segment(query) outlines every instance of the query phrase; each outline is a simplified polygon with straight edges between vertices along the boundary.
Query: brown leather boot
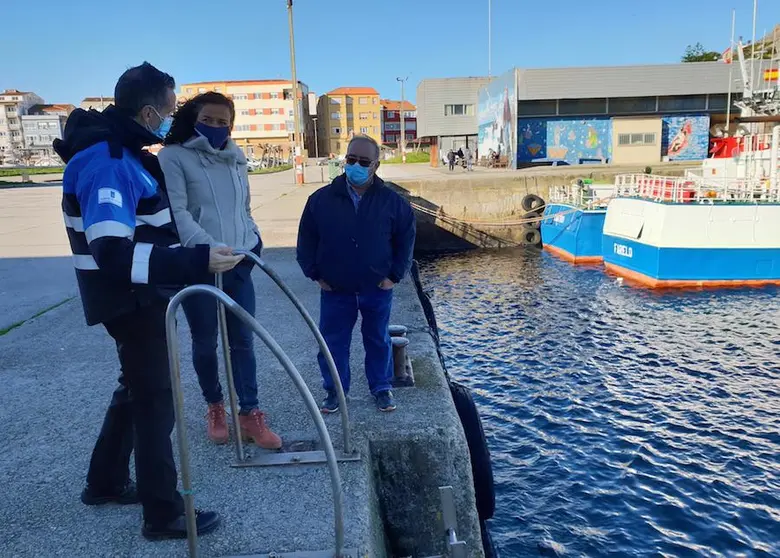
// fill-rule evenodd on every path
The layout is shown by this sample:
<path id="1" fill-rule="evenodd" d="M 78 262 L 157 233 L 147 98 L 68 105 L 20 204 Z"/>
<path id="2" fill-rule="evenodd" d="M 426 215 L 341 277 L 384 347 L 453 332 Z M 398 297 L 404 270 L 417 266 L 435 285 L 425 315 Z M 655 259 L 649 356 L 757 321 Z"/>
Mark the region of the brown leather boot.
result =
<path id="1" fill-rule="evenodd" d="M 260 448 L 272 450 L 279 450 L 282 446 L 282 441 L 280 437 L 269 429 L 265 423 L 264 414 L 257 409 L 253 409 L 248 415 L 239 415 L 241 434 L 243 441 L 252 441 Z"/>
<path id="2" fill-rule="evenodd" d="M 207 435 L 210 440 L 216 444 L 226 444 L 229 440 L 229 433 L 227 424 L 225 407 L 223 402 L 213 404 L 209 404 L 207 414 Z"/>

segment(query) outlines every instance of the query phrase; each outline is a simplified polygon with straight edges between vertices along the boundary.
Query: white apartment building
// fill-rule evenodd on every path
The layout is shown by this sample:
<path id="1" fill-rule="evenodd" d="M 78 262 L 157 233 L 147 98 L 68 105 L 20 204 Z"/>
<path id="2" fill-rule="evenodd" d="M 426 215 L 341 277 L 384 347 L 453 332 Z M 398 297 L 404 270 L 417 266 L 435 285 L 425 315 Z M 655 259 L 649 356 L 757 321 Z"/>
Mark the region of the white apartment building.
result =
<path id="1" fill-rule="evenodd" d="M 1 163 L 16 163 L 20 162 L 21 155 L 20 151 L 25 147 L 21 117 L 26 114 L 32 106 L 44 103 L 43 99 L 34 93 L 11 89 L 0 93 L 0 155 Z"/>
<path id="2" fill-rule="evenodd" d="M 290 159 L 294 130 L 294 110 L 291 80 L 248 80 L 244 81 L 219 81 L 182 84 L 179 96 L 180 101 L 208 91 L 214 91 L 229 96 L 234 102 L 236 114 L 232 137 L 248 157 L 260 158 L 272 152 L 284 159 Z M 312 139 L 313 131 L 310 124 L 308 87 L 299 81 L 298 93 L 302 132 L 304 146 L 313 153 L 313 146 L 308 145 Z"/>

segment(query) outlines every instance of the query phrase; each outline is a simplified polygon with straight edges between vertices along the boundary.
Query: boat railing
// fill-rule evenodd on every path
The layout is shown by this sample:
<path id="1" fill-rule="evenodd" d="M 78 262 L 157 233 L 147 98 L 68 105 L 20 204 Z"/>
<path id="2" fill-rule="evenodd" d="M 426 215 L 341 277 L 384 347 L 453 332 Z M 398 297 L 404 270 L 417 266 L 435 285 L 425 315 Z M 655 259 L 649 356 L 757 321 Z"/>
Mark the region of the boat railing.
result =
<path id="1" fill-rule="evenodd" d="M 684 177 L 675 177 L 641 174 L 616 175 L 614 197 L 635 197 L 653 200 L 657 202 L 680 203 L 776 203 L 780 202 L 780 188 L 768 178 L 753 178 L 749 179 L 722 177 L 703 177 L 690 174 Z"/>
<path id="2" fill-rule="evenodd" d="M 555 203 L 563 203 L 588 209 L 592 209 L 606 206 L 606 199 L 600 199 L 599 193 L 587 184 L 580 184 L 577 182 L 572 182 L 571 184 L 552 187 L 550 191 L 549 198 L 550 202 Z"/>

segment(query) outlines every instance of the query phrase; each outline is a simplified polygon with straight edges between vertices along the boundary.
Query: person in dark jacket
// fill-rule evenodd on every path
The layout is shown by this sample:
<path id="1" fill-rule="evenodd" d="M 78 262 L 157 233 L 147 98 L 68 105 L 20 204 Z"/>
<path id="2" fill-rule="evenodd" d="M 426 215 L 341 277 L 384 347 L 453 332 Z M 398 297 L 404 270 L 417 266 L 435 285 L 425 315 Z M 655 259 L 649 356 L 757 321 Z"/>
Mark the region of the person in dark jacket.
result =
<path id="1" fill-rule="evenodd" d="M 391 390 L 392 368 L 392 350 L 388 329 L 394 286 L 404 278 L 411 266 L 415 233 L 415 218 L 409 203 L 376 176 L 380 151 L 378 144 L 368 136 L 356 136 L 350 141 L 346 158 L 345 173 L 311 195 L 306 204 L 299 227 L 297 257 L 303 273 L 321 286 L 320 329 L 334 358 L 345 392 L 349 392 L 351 376 L 349 362 L 352 333 L 359 311 L 362 317 L 362 331 L 365 350 L 365 369 L 370 389 L 380 411 L 393 411 L 396 407 Z M 320 407 L 325 414 L 339 411 L 339 403 L 326 362 L 321 353 L 318 358 L 326 396 Z"/>
<path id="2" fill-rule="evenodd" d="M 451 148 L 448 152 L 447 157 L 448 162 L 450 171 L 453 171 L 455 166 L 456 154 Z"/>
<path id="3" fill-rule="evenodd" d="M 187 537 L 182 497 L 177 490 L 177 477 L 170 438 L 175 421 L 167 355 L 165 316 L 169 296 L 184 285 L 208 281 L 209 273 L 230 271 L 241 260 L 229 247 L 211 248 L 207 245 L 181 248 L 158 159 L 142 148 L 159 143 L 170 128 L 170 114 L 175 106 L 174 79 L 147 63 L 124 72 L 115 87 L 115 103 L 103 112 L 76 110 L 69 117 L 62 140 L 55 141 L 54 148 L 67 164 L 64 174 L 62 207 L 87 325 L 102 324 L 115 341 L 122 371 L 91 458 L 86 487 L 80 496 L 85 505 L 142 503 L 143 510 L 143 535 L 150 539 Z M 215 530 L 221 521 L 215 512 L 199 512 L 197 522 L 200 535 Z M 134 449 L 138 489 L 129 477 L 129 458 Z"/>

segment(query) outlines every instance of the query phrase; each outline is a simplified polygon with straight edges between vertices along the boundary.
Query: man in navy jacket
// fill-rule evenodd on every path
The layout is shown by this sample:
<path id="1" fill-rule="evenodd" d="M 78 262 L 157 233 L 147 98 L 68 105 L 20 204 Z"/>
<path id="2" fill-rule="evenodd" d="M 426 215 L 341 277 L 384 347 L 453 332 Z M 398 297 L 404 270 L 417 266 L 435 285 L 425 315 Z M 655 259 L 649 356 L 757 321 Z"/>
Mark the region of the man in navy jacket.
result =
<path id="1" fill-rule="evenodd" d="M 410 204 L 375 175 L 379 162 L 380 147 L 371 137 L 357 136 L 350 141 L 346 158 L 345 173 L 311 195 L 307 202 L 300 222 L 297 249 L 297 259 L 305 275 L 318 283 L 321 288 L 320 329 L 334 358 L 345 392 L 349 392 L 351 376 L 349 362 L 352 333 L 359 311 L 362 317 L 362 332 L 365 351 L 365 369 L 370 389 L 380 411 L 393 411 L 396 407 L 390 387 L 393 373 L 391 340 L 388 331 L 394 286 L 401 281 L 411 267 L 415 234 L 415 218 Z M 327 365 L 321 353 L 318 357 L 326 396 L 321 406 L 322 413 L 333 413 L 339 411 L 339 404 Z"/>
<path id="2" fill-rule="evenodd" d="M 143 535 L 149 539 L 182 538 L 187 534 L 182 497 L 177 490 L 177 476 L 170 439 L 174 416 L 165 331 L 165 315 L 169 297 L 185 284 L 207 282 L 211 274 L 230 270 L 243 258 L 231 255 L 231 248 L 181 247 L 159 162 L 143 148 L 161 142 L 170 127 L 170 114 L 175 107 L 174 79 L 147 63 L 124 72 L 115 88 L 115 103 L 103 112 L 75 110 L 68 119 L 63 140 L 56 140 L 54 148 L 67 164 L 63 179 L 62 208 L 87 325 L 102 324 L 115 341 L 121 367 L 119 387 L 115 390 L 91 457 L 86 486 L 80 498 L 86 505 L 142 503 L 143 510 Z M 221 520 L 216 512 L 198 512 L 197 529 L 200 535 L 214 530 Z M 129 458 L 134 451 L 138 489 L 130 479 Z"/>

